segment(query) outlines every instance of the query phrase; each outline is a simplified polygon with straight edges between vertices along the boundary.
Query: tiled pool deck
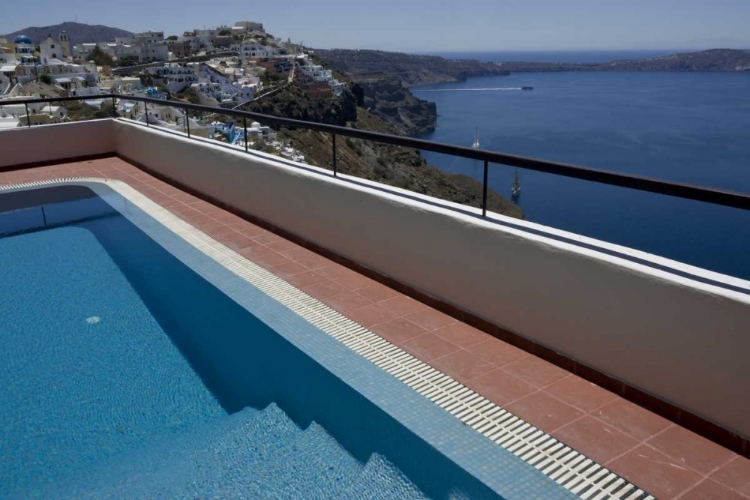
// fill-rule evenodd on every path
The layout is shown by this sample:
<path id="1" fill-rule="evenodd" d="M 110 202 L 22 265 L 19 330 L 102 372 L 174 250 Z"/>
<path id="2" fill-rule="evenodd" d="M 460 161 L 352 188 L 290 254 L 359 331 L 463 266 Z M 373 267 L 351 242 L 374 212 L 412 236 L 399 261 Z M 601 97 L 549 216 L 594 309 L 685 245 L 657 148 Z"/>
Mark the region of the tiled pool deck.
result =
<path id="1" fill-rule="evenodd" d="M 218 241 L 336 310 L 593 459 L 661 499 L 750 499 L 750 461 L 667 420 L 550 363 L 476 329 L 375 281 L 155 178 L 123 160 L 115 157 L 0 173 L 0 185 L 78 176 L 102 177 L 121 180 Z"/>

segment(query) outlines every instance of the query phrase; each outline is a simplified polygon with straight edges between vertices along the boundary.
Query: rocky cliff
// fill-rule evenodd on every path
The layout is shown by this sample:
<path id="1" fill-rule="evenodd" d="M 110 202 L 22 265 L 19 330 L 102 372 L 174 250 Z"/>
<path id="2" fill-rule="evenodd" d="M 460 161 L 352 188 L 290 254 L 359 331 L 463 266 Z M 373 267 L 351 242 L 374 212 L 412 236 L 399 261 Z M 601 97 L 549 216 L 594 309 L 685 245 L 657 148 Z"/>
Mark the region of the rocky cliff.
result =
<path id="1" fill-rule="evenodd" d="M 501 67 L 512 72 L 569 71 L 670 71 L 674 72 L 721 71 L 750 71 L 750 50 L 718 49 L 713 49 L 704 51 L 687 53 L 678 53 L 667 56 L 635 60 L 620 60 L 603 63 L 555 63 L 533 62 L 513 62 L 499 63 Z"/>
<path id="2" fill-rule="evenodd" d="M 256 112 L 282 117 L 341 126 L 346 126 L 347 122 L 357 121 L 357 99 L 351 92 L 347 91 L 339 98 L 333 97 L 325 99 L 310 99 L 306 91 L 296 85 L 290 85 L 271 95 L 242 107 L 241 109 Z"/>
<path id="3" fill-rule="evenodd" d="M 315 50 L 315 54 L 328 64 L 332 68 L 348 75 L 355 81 L 386 77 L 397 77 L 407 86 L 411 86 L 462 80 L 474 76 L 505 75 L 510 73 L 496 63 L 459 59 L 447 59 L 435 56 L 413 55 L 401 53 L 369 50 L 356 50 L 334 49 L 332 50 Z"/>
<path id="4" fill-rule="evenodd" d="M 451 201 L 476 207 L 481 206 L 482 192 L 481 183 L 469 177 L 445 172 L 427 164 L 419 152 L 412 149 L 343 137 L 337 137 L 337 169 L 343 173 Z M 354 93 L 347 91 L 342 96 L 312 101 L 300 87 L 290 86 L 263 100 L 251 103 L 244 109 L 275 115 L 363 129 L 378 132 L 394 134 L 402 133 L 402 126 L 392 124 L 390 120 L 384 119 L 379 111 L 356 105 L 361 99 Z M 330 134 L 301 129 L 297 130 L 279 129 L 277 137 L 303 153 L 308 163 L 328 169 L 332 169 L 332 139 Z M 488 210 L 519 218 L 523 216 L 520 208 L 490 189 L 488 196 Z"/>
<path id="5" fill-rule="evenodd" d="M 384 120 L 404 135 L 417 135 L 435 130 L 437 115 L 437 108 L 435 103 L 420 99 L 413 95 L 404 85 L 399 78 L 391 77 L 381 79 L 365 80 L 358 82 L 363 94 L 362 105 L 372 113 Z"/>

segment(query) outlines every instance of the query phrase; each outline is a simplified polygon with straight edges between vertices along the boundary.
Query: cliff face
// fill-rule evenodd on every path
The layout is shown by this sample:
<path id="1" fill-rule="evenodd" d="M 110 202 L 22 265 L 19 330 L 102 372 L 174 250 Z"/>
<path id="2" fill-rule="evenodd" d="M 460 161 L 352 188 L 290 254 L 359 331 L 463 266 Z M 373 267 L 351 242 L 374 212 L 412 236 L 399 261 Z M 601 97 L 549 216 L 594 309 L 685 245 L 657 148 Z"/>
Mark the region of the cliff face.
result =
<path id="1" fill-rule="evenodd" d="M 350 74 L 354 81 L 385 77 L 398 77 L 405 85 L 410 86 L 465 79 L 472 76 L 506 75 L 512 72 L 599 71 L 750 71 L 750 50 L 716 49 L 686 53 L 678 53 L 667 56 L 636 60 L 620 60 L 603 63 L 514 62 L 483 62 L 472 60 L 454 60 L 431 56 L 421 56 L 379 51 L 334 49 L 336 50 L 317 50 L 316 54 L 334 68 L 342 72 Z"/>
<path id="2" fill-rule="evenodd" d="M 697 52 L 672 54 L 668 56 L 636 60 L 620 60 L 603 63 L 555 63 L 533 62 L 518 62 L 500 63 L 501 67 L 513 72 L 568 71 L 671 71 L 675 72 L 706 71 L 750 71 L 750 50 L 718 49 Z"/>
<path id="3" fill-rule="evenodd" d="M 332 50 L 316 50 L 315 53 L 332 68 L 348 75 L 355 81 L 386 77 L 397 77 L 407 86 L 422 85 L 450 81 L 464 80 L 472 76 L 509 75 L 508 71 L 495 63 L 470 60 L 447 59 L 435 56 L 410 55 L 402 53 L 367 50 L 356 50 L 334 49 Z"/>
<path id="4" fill-rule="evenodd" d="M 482 184 L 466 176 L 447 173 L 427 164 L 419 152 L 412 149 L 343 137 L 337 137 L 337 169 L 343 173 L 451 201 L 476 207 L 481 206 Z M 248 105 L 248 110 L 281 116 L 341 125 L 384 133 L 399 134 L 404 124 L 395 125 L 381 117 L 380 111 L 357 107 L 358 97 L 356 93 L 346 92 L 340 97 L 311 102 L 302 89 L 291 86 L 266 99 Z M 277 138 L 288 143 L 304 154 L 308 163 L 328 169 L 332 169 L 332 140 L 330 134 L 306 130 L 280 129 Z M 510 201 L 491 190 L 488 193 L 488 210 L 519 218 L 523 217 L 521 209 Z"/>
<path id="5" fill-rule="evenodd" d="M 381 79 L 362 81 L 358 83 L 363 92 L 363 106 L 375 115 L 383 119 L 404 135 L 415 135 L 433 131 L 436 125 L 437 115 L 437 109 L 435 103 L 420 99 L 413 95 L 403 84 L 400 79 L 394 77 Z"/>
<path id="6" fill-rule="evenodd" d="M 351 92 L 347 91 L 339 98 L 333 97 L 320 100 L 313 100 L 309 98 L 306 92 L 296 85 L 291 85 L 272 95 L 251 103 L 241 109 L 281 117 L 341 126 L 346 126 L 347 122 L 356 121 L 357 117 L 357 99 Z"/>

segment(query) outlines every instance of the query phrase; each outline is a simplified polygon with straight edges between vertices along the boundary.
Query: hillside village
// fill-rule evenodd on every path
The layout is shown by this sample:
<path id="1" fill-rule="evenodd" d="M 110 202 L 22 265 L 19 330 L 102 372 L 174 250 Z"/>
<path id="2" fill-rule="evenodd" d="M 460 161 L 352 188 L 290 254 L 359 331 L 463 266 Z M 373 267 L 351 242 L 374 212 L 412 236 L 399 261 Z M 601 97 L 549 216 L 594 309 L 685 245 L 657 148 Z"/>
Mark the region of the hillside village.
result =
<path id="1" fill-rule="evenodd" d="M 192 134 L 259 149 L 271 149 L 298 161 L 305 160 L 301 154 L 275 141 L 272 129 L 255 121 L 246 133 L 216 116 L 214 121 L 185 116 L 184 112 L 168 104 L 172 98 L 219 108 L 239 108 L 289 85 L 299 86 L 311 99 L 324 99 L 342 94 L 347 85 L 334 77 L 331 71 L 314 62 L 312 56 L 299 45 L 273 37 L 258 22 L 242 21 L 230 26 L 186 31 L 180 36 L 165 36 L 164 31 L 147 31 L 105 42 L 87 42 L 71 45 L 66 32 L 37 41 L 21 34 L 11 40 L 0 39 L 0 129 L 113 115 L 115 110 L 119 116 L 175 130 L 190 128 Z M 67 95 L 92 97 L 77 103 L 51 103 L 27 106 L 13 104 L 14 100 L 32 97 L 58 97 Z M 165 101 L 163 106 L 149 104 L 147 117 L 142 103 L 121 98 L 113 103 L 97 97 L 111 93 L 155 98 Z"/>
<path id="2" fill-rule="evenodd" d="M 255 150 L 323 168 L 332 168 L 330 134 L 276 127 L 256 121 L 236 122 L 220 110 L 233 109 L 394 134 L 417 134 L 434 129 L 437 114 L 434 104 L 413 97 L 398 77 L 386 75 L 386 80 L 352 79 L 352 75 L 327 68 L 317 52 L 267 33 L 260 22 L 242 21 L 230 26 L 188 31 L 179 36 L 165 36 L 164 31 L 147 31 L 109 40 L 71 44 L 68 33 L 60 29 L 37 41 L 21 33 L 0 41 L 0 129 L 101 118 L 118 117 L 223 143 L 242 150 Z M 477 207 L 482 201 L 482 185 L 473 178 L 440 170 L 428 164 L 418 151 L 348 138 L 338 145 L 338 172 Z M 487 201 L 490 210 L 515 217 L 523 217 L 520 207 L 489 189 Z M 198 104 L 217 109 L 215 113 L 200 111 L 187 112 L 178 102 Z M 31 97 L 44 98 L 48 102 L 25 104 L 18 102 Z M 160 103 L 136 101 L 126 96 L 152 98 Z M 54 101 L 65 96 L 85 97 L 75 101 Z"/>

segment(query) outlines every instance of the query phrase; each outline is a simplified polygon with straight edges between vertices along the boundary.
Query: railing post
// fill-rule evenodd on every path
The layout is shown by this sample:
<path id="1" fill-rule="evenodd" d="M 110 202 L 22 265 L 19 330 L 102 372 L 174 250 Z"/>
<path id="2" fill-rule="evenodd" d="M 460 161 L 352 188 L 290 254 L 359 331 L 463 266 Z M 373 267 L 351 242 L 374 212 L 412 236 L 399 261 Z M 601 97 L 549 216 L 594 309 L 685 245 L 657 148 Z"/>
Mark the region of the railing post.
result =
<path id="1" fill-rule="evenodd" d="M 31 128 L 30 116 L 29 112 L 28 105 L 27 103 L 24 103 L 26 111 L 27 121 L 27 127 Z"/>
<path id="2" fill-rule="evenodd" d="M 336 146 L 336 134 L 332 132 L 332 149 L 333 171 L 333 175 L 337 177 L 337 167 Z"/>
<path id="3" fill-rule="evenodd" d="M 248 152 L 248 148 L 247 129 L 247 118 L 245 117 L 243 117 L 244 134 L 245 152 Z"/>
<path id="4" fill-rule="evenodd" d="M 187 134 L 190 139 L 190 135 L 189 116 L 189 110 L 187 109 L 185 109 L 185 118 L 187 133 Z"/>
<path id="5" fill-rule="evenodd" d="M 113 114 L 113 118 L 115 118 L 117 117 L 116 104 L 115 96 L 113 94 L 112 96 Z"/>
<path id="6" fill-rule="evenodd" d="M 488 162 L 486 159 L 484 162 L 483 189 L 482 202 L 482 216 L 486 218 L 487 204 L 488 178 Z"/>
<path id="7" fill-rule="evenodd" d="M 147 126 L 150 126 L 148 114 L 148 109 L 147 104 L 148 104 L 145 100 L 144 103 L 144 109 L 145 113 L 146 121 Z"/>

